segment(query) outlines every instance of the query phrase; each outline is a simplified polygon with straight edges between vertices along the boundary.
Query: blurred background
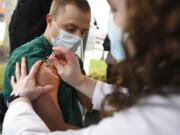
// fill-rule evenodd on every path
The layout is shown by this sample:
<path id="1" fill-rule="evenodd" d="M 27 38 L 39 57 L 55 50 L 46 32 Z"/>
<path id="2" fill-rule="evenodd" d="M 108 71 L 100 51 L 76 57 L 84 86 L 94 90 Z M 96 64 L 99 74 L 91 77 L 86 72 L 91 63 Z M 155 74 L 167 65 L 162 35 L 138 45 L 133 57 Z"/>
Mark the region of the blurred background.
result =
<path id="1" fill-rule="evenodd" d="M 79 49 L 78 55 L 83 59 L 84 63 L 84 67 L 87 74 L 92 77 L 101 80 L 106 81 L 106 65 L 105 60 L 107 56 L 107 51 L 105 50 L 104 49 L 103 45 L 105 37 L 106 37 L 107 31 L 108 22 L 110 9 L 109 6 L 106 1 L 102 0 L 88 0 L 90 4 L 92 12 L 92 16 L 91 27 L 88 34 L 86 41 L 84 43 L 83 49 L 83 53 L 81 52 L 82 48 Z M 9 55 L 10 46 L 9 44 L 9 40 L 8 27 L 13 13 L 15 8 L 16 8 L 17 0 L 0 0 L 0 92 L 3 88 L 3 77 L 5 69 Z"/>
<path id="2" fill-rule="evenodd" d="M 108 53 L 109 50 L 104 48 L 104 41 L 106 37 L 107 33 L 108 21 L 109 20 L 110 8 L 106 1 L 104 0 L 88 0 L 91 7 L 92 15 L 91 26 L 87 35 L 85 39 L 84 38 L 84 43 L 82 47 L 78 49 L 77 53 L 83 60 L 84 64 L 84 68 L 88 76 L 89 76 L 96 79 L 97 80 L 106 81 L 106 73 L 107 65 L 105 61 L 107 57 Z M 11 20 L 12 15 L 17 5 L 17 0 L 0 0 L 0 92 L 2 92 L 3 88 L 3 82 L 4 74 L 8 60 L 10 50 L 9 35 L 8 30 L 9 24 Z M 85 120 L 86 126 L 90 125 L 91 123 L 95 123 L 99 121 L 99 116 L 98 112 L 91 112 L 86 114 L 88 115 Z"/>

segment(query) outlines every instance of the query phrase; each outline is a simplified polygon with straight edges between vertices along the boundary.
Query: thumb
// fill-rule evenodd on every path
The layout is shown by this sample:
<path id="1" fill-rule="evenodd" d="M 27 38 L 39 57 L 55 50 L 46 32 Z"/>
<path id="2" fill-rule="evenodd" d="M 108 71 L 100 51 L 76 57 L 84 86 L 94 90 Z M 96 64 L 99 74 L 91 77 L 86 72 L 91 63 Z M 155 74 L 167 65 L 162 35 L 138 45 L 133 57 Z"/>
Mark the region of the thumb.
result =
<path id="1" fill-rule="evenodd" d="M 58 73 L 60 76 L 63 75 L 64 71 L 64 67 L 56 57 L 55 57 L 52 59 L 55 66 L 58 72 Z"/>
<path id="2" fill-rule="evenodd" d="M 43 86 L 38 86 L 37 89 L 38 94 L 41 95 L 49 92 L 53 90 L 54 86 L 52 85 L 47 85 L 45 86 L 41 87 Z"/>
<path id="3" fill-rule="evenodd" d="M 64 67 L 59 63 L 55 65 L 59 75 L 62 76 L 64 72 Z"/>

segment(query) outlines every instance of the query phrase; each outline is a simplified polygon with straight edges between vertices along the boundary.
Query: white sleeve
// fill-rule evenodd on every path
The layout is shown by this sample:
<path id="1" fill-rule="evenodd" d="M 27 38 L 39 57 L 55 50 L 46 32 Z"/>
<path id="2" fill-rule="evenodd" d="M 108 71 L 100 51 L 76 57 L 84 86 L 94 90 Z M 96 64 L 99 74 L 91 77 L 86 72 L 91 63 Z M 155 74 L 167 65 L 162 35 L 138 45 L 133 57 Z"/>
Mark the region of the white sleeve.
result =
<path id="1" fill-rule="evenodd" d="M 100 81 L 97 81 L 97 82 L 94 92 L 92 100 L 93 105 L 93 109 L 98 110 L 102 109 L 101 108 L 101 104 L 106 95 L 110 94 L 114 89 L 114 86 L 110 84 L 105 83 Z"/>
<path id="2" fill-rule="evenodd" d="M 110 118 L 106 118 L 106 119 L 101 121 L 98 125 L 90 126 L 90 127 L 79 130 L 70 130 L 64 131 L 50 132 L 49 130 L 43 122 L 34 111 L 31 105 L 28 104 L 23 102 L 18 102 L 16 103 L 15 103 L 11 106 L 10 107 L 7 112 L 5 118 L 3 125 L 3 135 L 103 135 L 116 134 L 118 128 L 115 128 L 115 125 L 118 125 L 119 121 L 112 117 Z"/>
<path id="3" fill-rule="evenodd" d="M 155 106 L 154 108 L 150 101 L 150 107 L 148 107 L 146 103 L 145 106 L 135 106 L 120 112 L 116 113 L 111 117 L 106 118 L 99 122 L 99 124 L 86 128 L 79 130 L 72 130 L 64 131 L 50 132 L 49 130 L 43 122 L 34 111 L 31 105 L 23 102 L 18 102 L 13 104 L 7 111 L 3 125 L 3 135 L 121 135 L 119 134 L 126 135 L 133 135 L 131 134 L 139 135 L 143 135 L 147 134 L 150 135 L 159 134 L 168 135 L 172 134 L 175 135 L 179 135 L 180 132 L 179 127 L 179 110 L 169 109 L 166 105 L 170 106 L 175 105 L 173 101 L 173 104 L 168 104 L 172 102 L 167 102 L 167 100 L 160 99 L 160 102 L 157 102 L 156 97 L 155 99 L 151 99 Z M 156 104 L 158 103 L 162 103 L 166 106 L 157 107 Z M 179 96 L 178 98 L 177 105 L 179 105 Z M 171 123 L 171 126 L 168 124 Z M 152 114 L 153 111 L 153 116 Z"/>
<path id="4" fill-rule="evenodd" d="M 17 102 L 10 106 L 5 116 L 5 118 L 3 124 L 3 132 L 2 130 L 3 135 L 43 135 L 50 132 L 48 128 L 43 122 L 40 118 L 34 111 L 31 105 L 27 103 L 23 102 Z"/>

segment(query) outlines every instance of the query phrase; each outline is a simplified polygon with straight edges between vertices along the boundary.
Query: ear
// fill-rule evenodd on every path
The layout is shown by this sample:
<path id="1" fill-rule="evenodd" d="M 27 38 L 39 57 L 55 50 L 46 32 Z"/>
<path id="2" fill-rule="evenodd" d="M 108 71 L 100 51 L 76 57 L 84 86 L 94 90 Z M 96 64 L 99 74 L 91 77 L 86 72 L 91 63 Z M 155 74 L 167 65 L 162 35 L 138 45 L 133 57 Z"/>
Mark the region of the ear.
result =
<path id="1" fill-rule="evenodd" d="M 50 25 L 51 27 L 53 19 L 51 14 L 48 14 L 46 17 L 47 25 Z"/>

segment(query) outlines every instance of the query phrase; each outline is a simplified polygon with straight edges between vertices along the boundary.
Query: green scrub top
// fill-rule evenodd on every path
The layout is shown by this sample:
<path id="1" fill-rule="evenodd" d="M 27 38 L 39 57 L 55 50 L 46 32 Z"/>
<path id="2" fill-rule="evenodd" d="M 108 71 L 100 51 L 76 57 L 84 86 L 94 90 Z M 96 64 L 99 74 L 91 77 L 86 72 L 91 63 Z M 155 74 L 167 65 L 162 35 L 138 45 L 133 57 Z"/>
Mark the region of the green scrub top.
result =
<path id="1" fill-rule="evenodd" d="M 9 59 L 9 61 L 6 70 L 4 80 L 4 87 L 3 94 L 5 101 L 6 104 L 7 102 L 7 100 L 12 90 L 10 83 L 11 76 L 15 74 L 15 63 L 21 61 L 22 57 L 26 57 L 27 64 L 28 68 L 29 71 L 33 65 L 36 61 L 41 60 L 46 61 L 48 56 L 50 56 L 52 52 L 52 46 L 49 42 L 46 37 L 42 35 L 43 36 L 38 37 L 31 41 L 14 50 Z M 70 124 L 75 126 L 82 127 L 83 125 L 82 119 L 82 115 L 79 106 L 78 101 L 78 97 L 76 92 L 75 89 L 66 83 L 62 81 L 59 89 L 61 89 L 58 93 L 58 102 L 61 108 L 64 119 L 67 124 Z M 83 65 L 81 60 L 79 59 L 81 67 L 82 73 L 86 74 L 85 73 L 85 71 L 83 69 Z"/>

